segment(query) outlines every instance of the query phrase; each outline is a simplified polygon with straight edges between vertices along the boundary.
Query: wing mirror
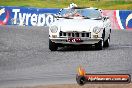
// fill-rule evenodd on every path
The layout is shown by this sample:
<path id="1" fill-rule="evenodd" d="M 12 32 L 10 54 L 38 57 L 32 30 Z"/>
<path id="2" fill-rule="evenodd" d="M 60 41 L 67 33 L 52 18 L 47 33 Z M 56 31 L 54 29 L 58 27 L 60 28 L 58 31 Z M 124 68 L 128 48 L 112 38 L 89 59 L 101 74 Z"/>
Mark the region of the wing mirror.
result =
<path id="1" fill-rule="evenodd" d="M 55 14 L 52 16 L 56 19 L 54 20 L 59 20 L 59 14 Z"/>
<path id="2" fill-rule="evenodd" d="M 110 18 L 107 16 L 105 16 L 101 18 L 103 19 L 101 20 L 105 21 Z"/>
<path id="3" fill-rule="evenodd" d="M 109 19 L 108 15 L 107 17 L 106 15 L 106 19 Z"/>

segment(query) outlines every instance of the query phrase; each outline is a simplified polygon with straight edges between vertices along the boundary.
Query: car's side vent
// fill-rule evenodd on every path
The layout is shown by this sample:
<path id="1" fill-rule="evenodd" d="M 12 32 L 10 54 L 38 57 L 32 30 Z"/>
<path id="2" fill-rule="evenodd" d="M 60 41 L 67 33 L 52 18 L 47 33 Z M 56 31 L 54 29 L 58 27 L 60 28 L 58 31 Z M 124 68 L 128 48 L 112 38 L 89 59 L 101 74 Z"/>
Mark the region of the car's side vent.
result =
<path id="1" fill-rule="evenodd" d="M 62 32 L 62 30 L 59 34 L 60 37 L 90 37 L 90 33 L 88 32 Z"/>

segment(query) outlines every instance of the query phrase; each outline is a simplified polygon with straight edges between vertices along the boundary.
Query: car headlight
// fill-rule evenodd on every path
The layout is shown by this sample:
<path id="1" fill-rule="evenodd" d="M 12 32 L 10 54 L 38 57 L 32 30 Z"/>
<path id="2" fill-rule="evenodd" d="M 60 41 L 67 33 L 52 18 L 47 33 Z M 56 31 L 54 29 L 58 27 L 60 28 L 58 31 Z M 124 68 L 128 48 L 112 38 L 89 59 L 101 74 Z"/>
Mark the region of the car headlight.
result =
<path id="1" fill-rule="evenodd" d="M 97 34 L 101 31 L 102 28 L 96 27 L 94 27 L 93 30 L 94 33 Z"/>
<path id="2" fill-rule="evenodd" d="M 56 33 L 58 31 L 58 27 L 56 26 L 51 26 L 50 29 L 52 33 Z"/>

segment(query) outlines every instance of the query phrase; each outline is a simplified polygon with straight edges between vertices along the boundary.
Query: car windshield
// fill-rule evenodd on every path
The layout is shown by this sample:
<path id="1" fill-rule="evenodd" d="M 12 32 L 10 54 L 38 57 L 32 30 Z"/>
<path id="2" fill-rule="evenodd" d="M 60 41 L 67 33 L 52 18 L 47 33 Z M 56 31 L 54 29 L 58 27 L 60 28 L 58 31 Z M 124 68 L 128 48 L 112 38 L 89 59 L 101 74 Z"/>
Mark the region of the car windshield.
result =
<path id="1" fill-rule="evenodd" d="M 59 16 L 60 14 L 60 17 L 74 17 L 78 16 L 81 17 L 94 18 L 98 19 L 102 17 L 100 12 L 98 10 L 92 9 L 64 9 L 60 12 Z"/>

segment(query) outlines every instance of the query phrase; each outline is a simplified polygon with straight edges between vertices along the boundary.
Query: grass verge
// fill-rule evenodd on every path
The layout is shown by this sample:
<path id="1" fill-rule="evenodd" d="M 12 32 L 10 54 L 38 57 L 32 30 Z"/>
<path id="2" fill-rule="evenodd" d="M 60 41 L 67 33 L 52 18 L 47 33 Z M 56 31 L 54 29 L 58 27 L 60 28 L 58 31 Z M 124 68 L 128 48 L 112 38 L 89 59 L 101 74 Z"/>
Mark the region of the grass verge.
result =
<path id="1" fill-rule="evenodd" d="M 31 7 L 46 8 L 61 8 L 68 7 L 70 3 L 74 2 L 75 3 L 79 6 L 86 7 L 96 7 L 102 9 L 113 9 L 111 10 L 115 9 L 119 9 L 119 10 L 123 9 L 132 10 L 132 1 L 130 0 L 125 0 L 127 1 L 123 0 L 116 0 L 112 1 L 100 0 L 18 0 L 20 1 L 16 0 L 0 0 L 0 6 L 22 6 Z"/>

